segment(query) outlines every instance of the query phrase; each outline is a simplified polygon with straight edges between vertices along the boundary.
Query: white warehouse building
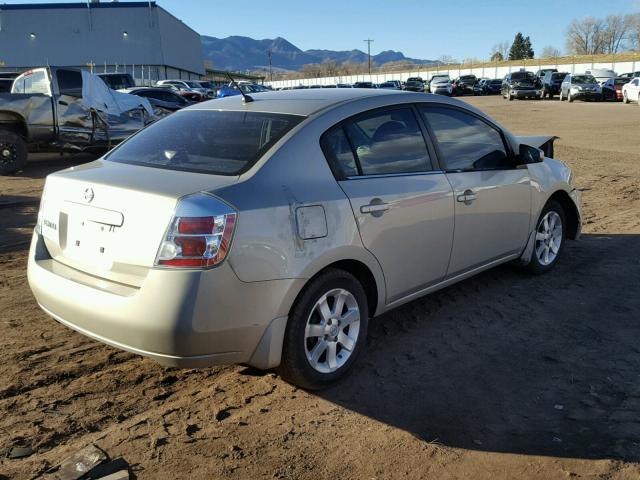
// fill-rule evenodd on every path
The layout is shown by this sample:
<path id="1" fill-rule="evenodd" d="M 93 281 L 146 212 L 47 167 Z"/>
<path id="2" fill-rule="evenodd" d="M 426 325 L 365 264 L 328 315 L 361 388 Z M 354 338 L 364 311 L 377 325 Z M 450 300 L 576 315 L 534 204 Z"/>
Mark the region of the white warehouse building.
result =
<path id="1" fill-rule="evenodd" d="M 88 68 L 97 73 L 125 72 L 132 73 L 137 80 L 154 81 L 161 79 L 196 79 L 205 74 L 200 35 L 154 2 L 101 2 L 95 0 L 85 3 L 29 4 L 0 4 L 0 71 L 17 71 L 49 65 Z"/>

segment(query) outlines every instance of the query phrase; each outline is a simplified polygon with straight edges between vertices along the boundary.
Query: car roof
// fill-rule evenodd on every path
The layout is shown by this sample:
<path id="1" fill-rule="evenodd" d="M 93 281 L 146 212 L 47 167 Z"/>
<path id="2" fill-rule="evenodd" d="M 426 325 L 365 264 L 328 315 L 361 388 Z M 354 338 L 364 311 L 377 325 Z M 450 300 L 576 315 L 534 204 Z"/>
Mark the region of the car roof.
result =
<path id="1" fill-rule="evenodd" d="M 309 116 L 319 111 L 345 103 L 369 97 L 382 97 L 392 95 L 410 95 L 406 92 L 390 90 L 364 89 L 353 88 L 355 89 L 304 89 L 262 92 L 249 94 L 255 101 L 245 104 L 241 95 L 221 98 L 207 101 L 187 108 L 186 110 L 235 110 L 280 113 L 305 116 Z"/>

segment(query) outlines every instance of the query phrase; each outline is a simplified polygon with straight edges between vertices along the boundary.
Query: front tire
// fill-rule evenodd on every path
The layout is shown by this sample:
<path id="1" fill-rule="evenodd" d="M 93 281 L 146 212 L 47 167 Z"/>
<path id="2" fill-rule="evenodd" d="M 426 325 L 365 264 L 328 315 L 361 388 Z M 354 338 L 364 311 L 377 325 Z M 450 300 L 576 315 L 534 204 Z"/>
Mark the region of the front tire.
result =
<path id="1" fill-rule="evenodd" d="M 26 163 L 28 154 L 26 143 L 19 135 L 14 132 L 8 131 L 0 131 L 0 175 L 6 175 L 14 173 L 22 169 Z"/>
<path id="2" fill-rule="evenodd" d="M 568 93 L 567 99 L 569 103 L 572 103 L 574 100 L 573 95 L 572 97 L 570 90 Z"/>
<path id="3" fill-rule="evenodd" d="M 628 96 L 626 92 L 623 92 L 623 102 L 624 104 L 628 104 L 629 102 Z"/>
<path id="4" fill-rule="evenodd" d="M 553 268 L 556 264 L 562 253 L 566 237 L 565 218 L 565 213 L 563 207 L 556 200 L 551 200 L 545 206 L 542 211 L 536 227 L 533 251 L 530 262 L 527 266 L 527 270 L 531 273 L 536 274 L 540 274 L 545 273 Z"/>
<path id="5" fill-rule="evenodd" d="M 281 364 L 278 368 L 278 372 L 286 381 L 309 390 L 314 390 L 324 388 L 346 376 L 365 347 L 369 315 L 366 294 L 362 284 L 351 274 L 343 270 L 331 269 L 321 274 L 307 285 L 296 301 L 290 312 L 284 340 Z"/>

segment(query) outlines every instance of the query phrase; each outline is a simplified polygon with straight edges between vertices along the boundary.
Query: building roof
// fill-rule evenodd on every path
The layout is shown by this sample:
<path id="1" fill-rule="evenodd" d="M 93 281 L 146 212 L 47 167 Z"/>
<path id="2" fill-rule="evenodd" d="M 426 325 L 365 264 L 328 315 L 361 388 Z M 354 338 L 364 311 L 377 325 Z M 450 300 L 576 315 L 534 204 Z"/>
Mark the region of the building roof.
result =
<path id="1" fill-rule="evenodd" d="M 0 10 L 27 10 L 50 9 L 75 9 L 98 8 L 122 8 L 145 7 L 156 7 L 156 1 L 147 2 L 141 1 L 139 2 L 122 2 L 84 3 L 51 3 L 29 4 L 0 4 Z"/>

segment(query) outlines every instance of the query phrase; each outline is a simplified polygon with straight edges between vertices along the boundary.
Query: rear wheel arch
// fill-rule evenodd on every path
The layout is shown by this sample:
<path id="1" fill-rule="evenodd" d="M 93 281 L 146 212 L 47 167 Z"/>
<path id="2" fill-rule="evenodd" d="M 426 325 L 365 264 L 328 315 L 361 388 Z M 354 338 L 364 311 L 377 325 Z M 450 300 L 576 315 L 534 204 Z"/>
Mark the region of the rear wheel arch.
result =
<path id="1" fill-rule="evenodd" d="M 558 190 L 550 196 L 545 205 L 553 200 L 559 203 L 563 208 L 567 225 L 567 238 L 572 239 L 576 238 L 580 229 L 580 218 L 578 210 L 575 204 L 567 192 L 563 190 Z"/>
<path id="2" fill-rule="evenodd" d="M 0 131 L 9 131 L 15 133 L 19 135 L 26 141 L 29 137 L 28 130 L 24 118 L 17 114 L 13 112 L 4 111 L 0 111 Z"/>

